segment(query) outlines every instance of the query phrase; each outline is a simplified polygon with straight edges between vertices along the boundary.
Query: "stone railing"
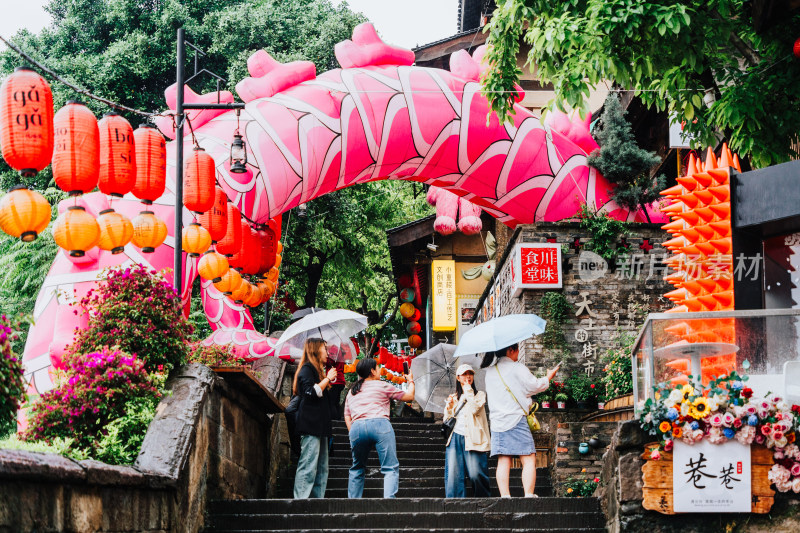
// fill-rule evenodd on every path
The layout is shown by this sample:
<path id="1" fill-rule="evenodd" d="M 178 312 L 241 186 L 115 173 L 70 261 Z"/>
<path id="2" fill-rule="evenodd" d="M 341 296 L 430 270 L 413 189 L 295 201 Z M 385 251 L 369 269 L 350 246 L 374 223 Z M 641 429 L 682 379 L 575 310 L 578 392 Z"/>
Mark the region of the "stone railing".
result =
<path id="1" fill-rule="evenodd" d="M 283 379 L 282 362 L 275 360 L 273 371 L 261 377 L 246 369 L 233 369 L 217 374 L 203 365 L 188 364 L 167 384 L 171 392 L 159 405 L 134 466 L 113 466 L 91 460 L 75 461 L 59 455 L 0 449 L 0 531 L 169 531 L 192 532 L 200 530 L 204 523 L 206 502 L 210 499 L 255 498 L 268 496 L 274 465 L 270 465 L 271 445 L 276 443 L 274 417 L 283 408 L 269 389 L 260 383 L 278 374 L 275 386 L 279 388 Z"/>

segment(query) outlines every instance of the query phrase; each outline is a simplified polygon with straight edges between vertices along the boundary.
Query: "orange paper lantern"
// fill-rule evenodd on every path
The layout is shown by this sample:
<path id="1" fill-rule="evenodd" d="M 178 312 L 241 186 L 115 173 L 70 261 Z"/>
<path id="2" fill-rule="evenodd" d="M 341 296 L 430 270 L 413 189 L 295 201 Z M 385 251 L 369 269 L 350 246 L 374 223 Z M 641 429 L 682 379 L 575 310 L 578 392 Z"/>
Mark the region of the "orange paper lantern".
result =
<path id="1" fill-rule="evenodd" d="M 211 209 L 215 202 L 215 166 L 213 158 L 201 148 L 195 148 L 187 159 L 184 168 L 184 185 L 183 202 L 188 210 L 198 213 L 203 213 Z"/>
<path id="2" fill-rule="evenodd" d="M 409 303 L 404 303 L 399 306 L 399 311 L 402 316 L 407 319 L 413 315 L 415 308 L 413 304 Z"/>
<path id="3" fill-rule="evenodd" d="M 229 268 L 227 272 L 224 274 L 219 282 L 214 283 L 215 288 L 226 295 L 231 295 L 234 290 L 243 282 L 240 274 L 232 268 Z"/>
<path id="4" fill-rule="evenodd" d="M 163 243 L 167 236 L 168 232 L 167 226 L 163 221 L 156 217 L 154 213 L 150 211 L 143 211 L 132 221 L 134 232 L 131 241 L 133 244 L 141 249 L 143 253 L 152 253 L 159 246 Z"/>
<path id="5" fill-rule="evenodd" d="M 408 338 L 408 346 L 414 349 L 418 349 L 422 344 L 422 340 L 420 336 L 415 334 L 414 335 L 410 335 Z"/>
<path id="6" fill-rule="evenodd" d="M 279 269 L 275 267 L 274 267 L 267 273 L 267 277 L 269 281 L 276 284 L 279 277 Z"/>
<path id="7" fill-rule="evenodd" d="M 134 131 L 136 175 L 132 191 L 133 195 L 148 206 L 164 194 L 166 182 L 166 144 L 163 136 L 154 128 L 146 124 L 142 124 Z"/>
<path id="8" fill-rule="evenodd" d="M 208 249 L 211 244 L 211 238 L 209 233 L 203 226 L 196 222 L 192 222 L 190 225 L 183 229 L 182 236 L 182 249 L 192 257 L 197 257 Z"/>
<path id="9" fill-rule="evenodd" d="M 51 217 L 51 208 L 44 196 L 19 184 L 0 199 L 0 229 L 9 235 L 20 238 L 24 242 L 30 242 L 36 239 L 39 234 L 47 228 Z"/>
<path id="10" fill-rule="evenodd" d="M 226 234 L 216 245 L 216 251 L 229 257 L 232 256 L 240 250 L 242 236 L 241 215 L 239 209 L 228 201 L 226 208 L 227 213 L 226 222 Z"/>
<path id="11" fill-rule="evenodd" d="M 133 234 L 133 226 L 131 222 L 128 218 L 112 209 L 101 211 L 97 220 L 100 230 L 100 234 L 98 244 L 99 248 L 109 251 L 113 254 L 118 254 L 124 251 L 124 246 L 131 241 Z"/>
<path id="12" fill-rule="evenodd" d="M 243 280 L 241 284 L 236 289 L 232 291 L 230 297 L 234 302 L 238 304 L 242 304 L 252 293 L 252 286 L 247 280 Z"/>
<path id="13" fill-rule="evenodd" d="M 227 258 L 221 254 L 208 250 L 198 262 L 198 272 L 201 277 L 206 280 L 210 280 L 215 283 L 220 281 L 229 268 L 229 264 Z"/>
<path id="14" fill-rule="evenodd" d="M 83 257 L 86 251 L 97 245 L 100 237 L 100 229 L 97 222 L 93 216 L 85 211 L 82 206 L 71 206 L 57 218 L 53 226 L 53 233 L 56 244 L 63 249 L 68 251 L 71 257 Z"/>
<path id="15" fill-rule="evenodd" d="M 224 191 L 220 187 L 215 187 L 214 203 L 210 209 L 204 213 L 198 216 L 198 220 L 201 224 L 209 233 L 212 239 L 212 243 L 216 243 L 225 237 L 227 228 L 227 197 Z"/>
<path id="16" fill-rule="evenodd" d="M 89 192 L 97 186 L 99 174 L 99 131 L 96 117 L 86 106 L 78 102 L 70 101 L 54 116 L 54 145 L 52 161 L 52 173 L 57 186 L 72 196 Z"/>
<path id="17" fill-rule="evenodd" d="M 25 176 L 31 176 L 42 170 L 50 163 L 53 152 L 54 139 L 53 128 L 53 108 L 52 93 L 48 84 L 38 73 L 27 67 L 18 67 L 11 75 L 7 77 L 0 87 L 0 139 L 3 159 L 12 167 Z"/>
<path id="18" fill-rule="evenodd" d="M 136 180 L 136 171 L 133 129 L 127 120 L 114 112 L 105 115 L 98 123 L 100 141 L 99 160 L 100 158 L 98 188 L 105 194 L 120 197 L 131 191 Z"/>

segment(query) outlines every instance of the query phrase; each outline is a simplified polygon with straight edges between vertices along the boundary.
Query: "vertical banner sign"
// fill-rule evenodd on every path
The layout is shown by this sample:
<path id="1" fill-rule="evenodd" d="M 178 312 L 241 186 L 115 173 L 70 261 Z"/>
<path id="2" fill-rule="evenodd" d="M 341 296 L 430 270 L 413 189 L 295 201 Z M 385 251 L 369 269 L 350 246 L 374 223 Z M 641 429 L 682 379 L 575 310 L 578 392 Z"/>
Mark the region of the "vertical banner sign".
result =
<path id="1" fill-rule="evenodd" d="M 432 330 L 437 331 L 451 331 L 456 329 L 458 314 L 455 287 L 455 279 L 456 269 L 454 260 L 433 260 L 431 269 L 433 308 L 433 319 Z"/>
<path id="2" fill-rule="evenodd" d="M 751 512 L 751 452 L 750 447 L 733 440 L 720 444 L 711 444 L 705 439 L 693 445 L 688 445 L 677 439 L 674 441 L 673 458 L 673 512 L 713 513 L 732 512 Z"/>
<path id="3" fill-rule="evenodd" d="M 512 273 L 513 277 L 513 296 L 518 296 L 523 289 L 540 289 L 561 288 L 563 283 L 561 265 L 561 246 L 556 243 L 524 243 L 516 245 L 514 253 Z"/>

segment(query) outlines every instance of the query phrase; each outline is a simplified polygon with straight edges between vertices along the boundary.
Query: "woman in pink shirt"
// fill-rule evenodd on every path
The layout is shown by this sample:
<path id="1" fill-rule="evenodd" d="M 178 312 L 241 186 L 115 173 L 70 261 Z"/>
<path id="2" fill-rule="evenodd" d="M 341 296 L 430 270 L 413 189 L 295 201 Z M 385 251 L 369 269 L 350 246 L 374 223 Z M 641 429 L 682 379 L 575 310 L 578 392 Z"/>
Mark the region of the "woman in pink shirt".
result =
<path id="1" fill-rule="evenodd" d="M 345 400 L 344 420 L 348 428 L 353 460 L 349 473 L 348 498 L 361 498 L 363 493 L 366 462 L 370 451 L 374 447 L 377 451 L 384 480 L 384 498 L 395 498 L 399 485 L 399 463 L 397 458 L 395 434 L 389 420 L 390 400 L 413 401 L 415 389 L 412 372 L 407 374 L 408 391 L 404 392 L 380 380 L 376 361 L 369 357 L 357 362 L 356 371 L 360 379 L 353 385 Z"/>

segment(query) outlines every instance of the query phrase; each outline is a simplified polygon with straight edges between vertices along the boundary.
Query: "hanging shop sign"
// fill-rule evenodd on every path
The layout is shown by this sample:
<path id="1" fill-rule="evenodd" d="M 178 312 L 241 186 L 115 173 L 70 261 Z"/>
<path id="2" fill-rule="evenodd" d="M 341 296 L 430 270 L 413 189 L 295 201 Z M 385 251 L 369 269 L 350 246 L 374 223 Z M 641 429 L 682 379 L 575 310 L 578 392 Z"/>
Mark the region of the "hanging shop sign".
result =
<path id="1" fill-rule="evenodd" d="M 431 274 L 433 295 L 433 319 L 432 330 L 437 331 L 451 331 L 456 329 L 458 316 L 456 299 L 455 284 L 456 269 L 454 260 L 433 260 Z"/>
<path id="2" fill-rule="evenodd" d="M 514 296 L 518 296 L 523 289 L 542 289 L 561 288 L 563 283 L 561 265 L 561 248 L 559 244 L 553 243 L 524 243 L 516 245 L 512 267 L 513 291 Z"/>

